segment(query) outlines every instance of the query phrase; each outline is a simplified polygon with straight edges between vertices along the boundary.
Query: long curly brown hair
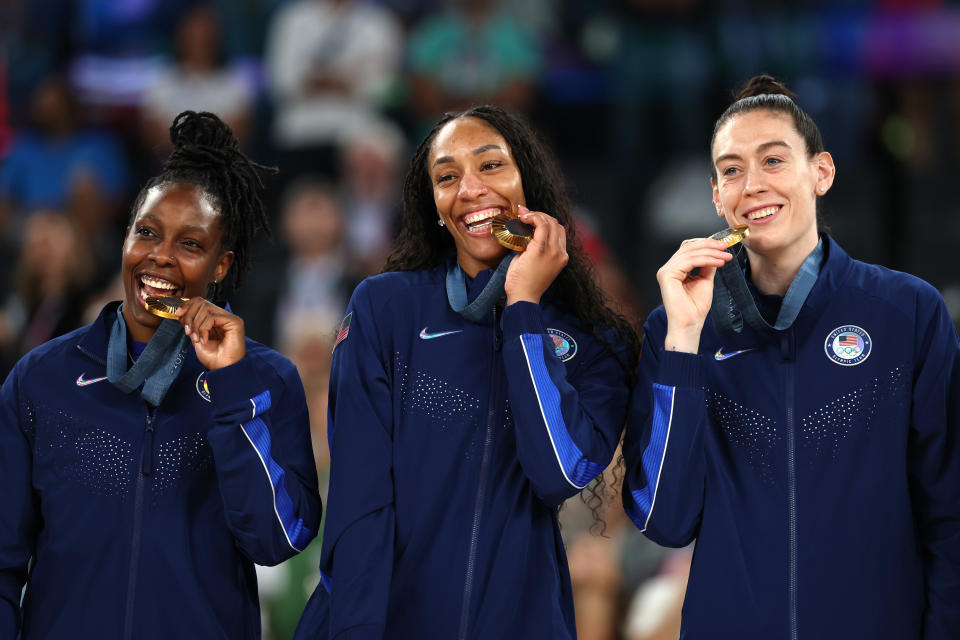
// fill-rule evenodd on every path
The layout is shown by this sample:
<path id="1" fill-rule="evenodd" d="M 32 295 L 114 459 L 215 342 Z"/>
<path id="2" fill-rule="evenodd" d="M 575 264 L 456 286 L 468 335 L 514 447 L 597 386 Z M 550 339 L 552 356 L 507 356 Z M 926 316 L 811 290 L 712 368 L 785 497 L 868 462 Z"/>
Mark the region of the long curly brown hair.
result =
<path id="1" fill-rule="evenodd" d="M 625 372 L 631 386 L 635 379 L 636 364 L 640 349 L 640 339 L 630 322 L 609 307 L 607 298 L 596 282 L 591 262 L 584 251 L 577 235 L 575 219 L 563 176 L 553 155 L 524 120 L 496 106 L 484 105 L 459 113 L 449 113 L 443 116 L 417 148 L 411 160 L 404 182 L 400 230 L 382 271 L 406 271 L 430 269 L 445 263 L 457 251 L 451 234 L 436 224 L 437 212 L 427 162 L 435 136 L 449 121 L 469 117 L 482 119 L 501 134 L 509 146 L 520 172 L 526 204 L 529 209 L 549 213 L 566 229 L 568 262 L 545 294 L 557 306 L 575 315 L 586 330 L 616 358 Z M 598 514 L 608 489 L 602 473 L 581 495 L 603 528 L 603 523 Z M 621 355 L 610 342 L 610 334 L 603 335 L 604 329 L 613 331 L 614 339 L 628 346 L 626 356 Z"/>

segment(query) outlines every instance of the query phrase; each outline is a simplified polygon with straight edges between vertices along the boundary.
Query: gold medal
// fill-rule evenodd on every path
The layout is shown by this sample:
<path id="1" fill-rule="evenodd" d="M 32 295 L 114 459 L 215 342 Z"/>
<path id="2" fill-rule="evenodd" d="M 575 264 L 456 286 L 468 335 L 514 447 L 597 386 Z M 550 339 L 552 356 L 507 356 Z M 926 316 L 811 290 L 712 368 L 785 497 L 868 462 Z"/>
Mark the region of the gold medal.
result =
<path id="1" fill-rule="evenodd" d="M 512 211 L 506 211 L 491 219 L 491 233 L 501 245 L 514 251 L 523 252 L 532 238 L 534 227 L 521 221 L 516 213 Z"/>
<path id="2" fill-rule="evenodd" d="M 190 299 L 166 296 L 151 296 L 146 298 L 144 307 L 152 314 L 162 318 L 177 320 L 179 319 L 175 314 L 178 308 Z"/>
<path id="3" fill-rule="evenodd" d="M 747 225 L 739 225 L 722 230 L 709 236 L 710 239 L 719 240 L 723 241 L 729 247 L 733 246 L 749 236 L 749 229 Z"/>

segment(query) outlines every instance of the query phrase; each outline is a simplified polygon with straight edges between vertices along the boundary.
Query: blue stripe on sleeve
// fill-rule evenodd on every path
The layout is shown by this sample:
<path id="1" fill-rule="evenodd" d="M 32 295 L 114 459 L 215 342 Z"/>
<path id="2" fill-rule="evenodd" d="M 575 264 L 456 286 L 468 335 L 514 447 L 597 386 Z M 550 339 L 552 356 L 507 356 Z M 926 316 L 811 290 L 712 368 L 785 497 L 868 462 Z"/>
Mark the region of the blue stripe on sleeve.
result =
<path id="1" fill-rule="evenodd" d="M 653 383 L 653 416 L 650 440 L 641 457 L 641 464 L 646 482 L 643 488 L 630 491 L 635 504 L 628 509 L 628 514 L 641 531 L 646 530 L 655 502 L 658 485 L 671 429 L 674 405 L 675 388 Z"/>
<path id="2" fill-rule="evenodd" d="M 274 499 L 274 509 L 288 543 L 296 551 L 302 551 L 313 537 L 313 533 L 304 526 L 302 518 L 297 518 L 293 502 L 286 490 L 284 483 L 285 471 L 271 456 L 271 440 L 269 430 L 261 418 L 255 418 L 240 427 L 260 459 L 269 478 Z"/>
<path id="3" fill-rule="evenodd" d="M 332 593 L 332 581 L 328 575 L 321 571 L 320 574 L 320 581 L 327 593 Z"/>
<path id="4" fill-rule="evenodd" d="M 596 463 L 587 459 L 569 434 L 562 415 L 560 392 L 549 375 L 544 358 L 544 336 L 537 334 L 522 334 L 521 342 L 543 418 L 562 473 L 569 483 L 580 490 L 604 470 L 606 465 Z M 548 347 L 553 351 L 553 344 Z"/>
<path id="5" fill-rule="evenodd" d="M 271 406 L 271 398 L 270 391 L 267 390 L 252 398 L 250 400 L 253 407 L 253 412 L 251 416 L 251 419 L 266 412 Z"/>

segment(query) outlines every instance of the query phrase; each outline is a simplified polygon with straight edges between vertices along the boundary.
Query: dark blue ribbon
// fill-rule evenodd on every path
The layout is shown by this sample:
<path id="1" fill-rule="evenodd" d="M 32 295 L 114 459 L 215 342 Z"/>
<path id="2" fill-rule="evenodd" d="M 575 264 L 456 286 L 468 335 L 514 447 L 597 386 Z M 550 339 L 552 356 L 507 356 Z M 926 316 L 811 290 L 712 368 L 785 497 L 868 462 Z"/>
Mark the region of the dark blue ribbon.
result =
<path id="1" fill-rule="evenodd" d="M 745 280 L 744 266 L 736 253 L 734 258 L 719 269 L 714 283 L 713 300 L 711 311 L 715 328 L 721 333 L 738 333 L 742 331 L 744 321 L 757 331 L 782 330 L 789 328 L 796 319 L 806 299 L 818 278 L 824 252 L 822 238 L 816 247 L 803 262 L 784 297 L 775 324 L 771 326 L 759 311 Z"/>
<path id="2" fill-rule="evenodd" d="M 107 379 L 124 393 L 129 393 L 143 385 L 141 396 L 152 406 L 159 406 L 176 377 L 185 359 L 188 339 L 179 321 L 164 319 L 140 356 L 128 371 L 126 367 L 128 357 L 126 328 L 120 306 L 117 312 L 117 319 L 112 326 L 108 344 L 107 365 Z"/>
<path id="3" fill-rule="evenodd" d="M 483 289 L 473 302 L 468 304 L 467 292 L 464 273 L 456 261 L 448 268 L 446 278 L 446 293 L 451 308 L 462 315 L 467 320 L 477 323 L 482 321 L 500 298 L 504 296 L 504 286 L 507 270 L 515 254 L 510 252 L 502 260 Z"/>

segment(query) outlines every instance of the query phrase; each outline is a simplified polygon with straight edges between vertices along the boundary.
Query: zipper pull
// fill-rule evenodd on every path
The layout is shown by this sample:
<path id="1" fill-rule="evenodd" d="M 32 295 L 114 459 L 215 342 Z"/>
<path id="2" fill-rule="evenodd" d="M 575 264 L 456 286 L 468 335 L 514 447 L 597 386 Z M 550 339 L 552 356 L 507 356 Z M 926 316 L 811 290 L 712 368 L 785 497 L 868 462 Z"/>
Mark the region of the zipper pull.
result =
<path id="1" fill-rule="evenodd" d="M 152 471 L 153 446 L 154 436 L 154 427 L 155 409 L 151 409 L 147 417 L 147 423 L 144 435 L 144 444 L 141 461 L 141 474 L 145 476 L 151 475 Z"/>

